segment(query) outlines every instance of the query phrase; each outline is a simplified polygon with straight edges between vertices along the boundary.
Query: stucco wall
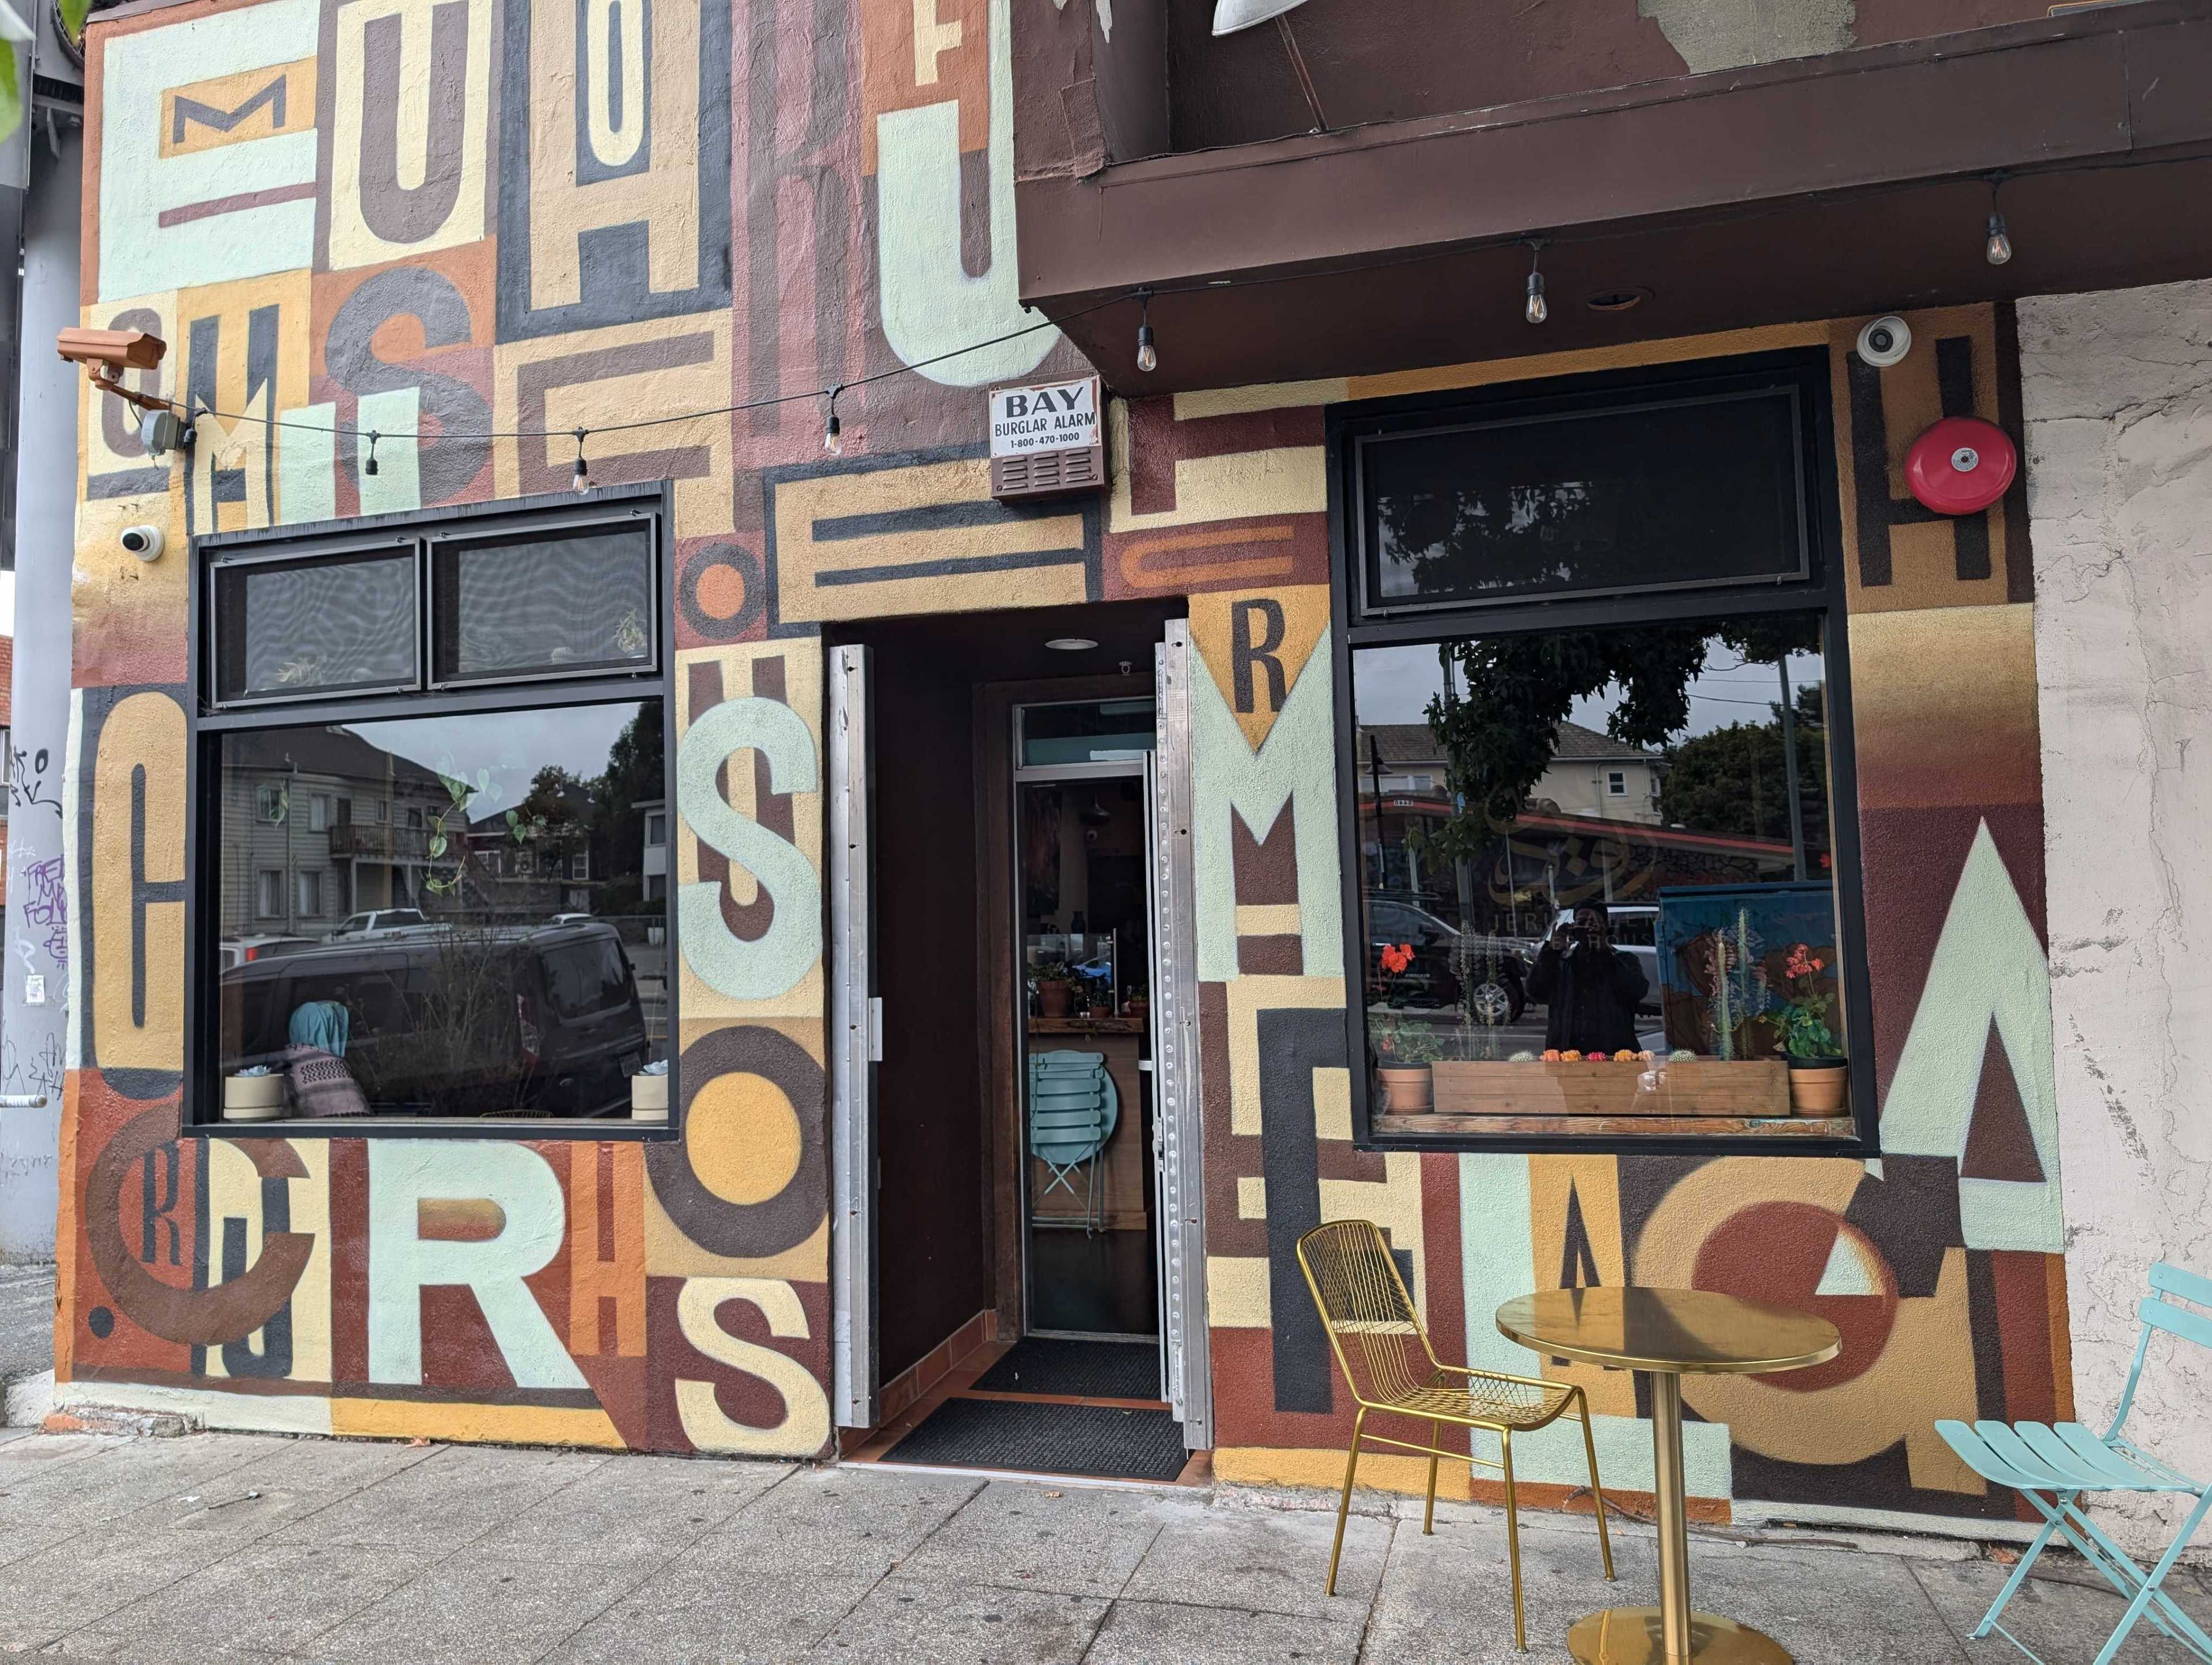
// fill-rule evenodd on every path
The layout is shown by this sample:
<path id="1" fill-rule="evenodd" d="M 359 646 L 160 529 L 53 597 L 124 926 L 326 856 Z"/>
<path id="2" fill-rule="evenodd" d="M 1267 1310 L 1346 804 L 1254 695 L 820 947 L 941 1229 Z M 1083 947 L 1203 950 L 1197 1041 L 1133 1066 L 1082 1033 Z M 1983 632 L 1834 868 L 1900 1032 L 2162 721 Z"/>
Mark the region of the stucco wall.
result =
<path id="1" fill-rule="evenodd" d="M 2212 1276 L 2212 1125 L 2205 1094 L 2212 1067 L 2212 282 L 2022 301 L 2020 311 L 2029 491 L 2037 569 L 2037 638 L 2045 779 L 2052 986 L 2078 1401 L 2085 1421 L 2109 1418 L 2130 1359 L 2147 1266 L 2163 1258 Z M 2185 1471 L 2212 1473 L 2212 1356 L 2167 1340 L 2155 1346 L 2136 1411 Z"/>

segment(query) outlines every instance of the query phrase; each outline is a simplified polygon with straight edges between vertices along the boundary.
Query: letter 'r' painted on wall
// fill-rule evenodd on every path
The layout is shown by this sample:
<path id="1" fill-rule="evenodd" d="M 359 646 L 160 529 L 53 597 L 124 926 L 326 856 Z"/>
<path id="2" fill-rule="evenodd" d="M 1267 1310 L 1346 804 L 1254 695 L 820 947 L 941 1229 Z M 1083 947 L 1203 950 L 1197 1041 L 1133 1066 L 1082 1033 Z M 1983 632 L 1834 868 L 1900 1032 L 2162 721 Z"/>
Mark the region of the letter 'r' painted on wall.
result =
<path id="1" fill-rule="evenodd" d="M 526 1389 L 586 1389 L 588 1385 L 523 1279 L 550 1264 L 566 1247 L 567 1206 L 558 1178 L 543 1157 L 521 1145 L 435 1140 L 380 1140 L 368 1143 L 368 1365 L 373 1382 L 421 1384 L 423 1342 L 421 1291 L 427 1286 L 460 1285 L 470 1289 L 517 1385 Z M 489 1201 L 504 1218 L 497 1233 L 475 1241 L 423 1237 L 422 1204 Z"/>
<path id="2" fill-rule="evenodd" d="M 819 789 L 814 738 L 804 719 L 786 704 L 752 696 L 722 702 L 702 713 L 684 732 L 678 749 L 678 803 L 692 833 L 752 875 L 774 902 L 772 918 L 763 937 L 747 941 L 732 932 L 721 916 L 718 884 L 702 881 L 683 885 L 679 899 L 679 933 L 684 959 L 690 969 L 716 990 L 735 1000 L 771 999 L 795 986 L 819 958 L 822 949 L 820 881 L 803 852 L 776 833 L 731 806 L 716 784 L 720 767 L 735 751 L 757 750 L 769 762 L 772 787 L 778 794 Z"/>

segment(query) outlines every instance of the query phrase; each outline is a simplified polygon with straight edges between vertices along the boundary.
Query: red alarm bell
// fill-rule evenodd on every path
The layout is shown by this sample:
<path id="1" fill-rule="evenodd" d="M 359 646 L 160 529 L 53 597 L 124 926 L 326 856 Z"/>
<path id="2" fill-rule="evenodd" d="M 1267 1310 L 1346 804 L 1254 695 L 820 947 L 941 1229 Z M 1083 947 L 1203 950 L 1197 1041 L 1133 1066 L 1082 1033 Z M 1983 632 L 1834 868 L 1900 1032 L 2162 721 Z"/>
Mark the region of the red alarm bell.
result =
<path id="1" fill-rule="evenodd" d="M 1954 516 L 1980 513 L 1999 500 L 2014 480 L 2018 466 L 2017 449 L 2010 437 L 1993 423 L 1975 417 L 1956 416 L 1941 419 L 1919 435 L 1909 450 L 1905 471 L 1909 488 L 1918 502 L 1937 513 Z"/>

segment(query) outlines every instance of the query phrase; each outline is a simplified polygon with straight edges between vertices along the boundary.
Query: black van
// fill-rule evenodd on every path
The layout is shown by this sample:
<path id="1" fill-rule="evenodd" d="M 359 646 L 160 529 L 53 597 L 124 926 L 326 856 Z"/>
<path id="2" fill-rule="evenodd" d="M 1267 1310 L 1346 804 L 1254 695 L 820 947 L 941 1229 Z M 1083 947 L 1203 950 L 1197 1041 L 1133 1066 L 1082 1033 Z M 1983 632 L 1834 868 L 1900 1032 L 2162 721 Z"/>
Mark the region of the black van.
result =
<path id="1" fill-rule="evenodd" d="M 651 1054 L 634 969 L 613 926 L 595 921 L 532 927 L 452 926 L 378 938 L 355 939 L 228 968 L 219 980 L 223 1072 L 283 1061 L 293 1013 L 309 1002 L 334 1001 L 348 1012 L 349 1033 L 344 1060 L 374 1113 L 392 1116 L 626 1116 L 629 1110 L 629 1079 Z"/>

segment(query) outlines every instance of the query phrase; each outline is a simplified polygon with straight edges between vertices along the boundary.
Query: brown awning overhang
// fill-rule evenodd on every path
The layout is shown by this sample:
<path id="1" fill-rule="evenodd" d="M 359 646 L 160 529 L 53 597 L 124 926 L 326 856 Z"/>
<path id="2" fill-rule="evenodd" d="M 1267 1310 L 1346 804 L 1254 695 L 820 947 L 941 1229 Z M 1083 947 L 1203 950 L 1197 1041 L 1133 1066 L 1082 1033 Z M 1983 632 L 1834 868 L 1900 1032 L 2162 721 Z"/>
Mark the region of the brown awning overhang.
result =
<path id="1" fill-rule="evenodd" d="M 1966 301 L 2111 288 L 2212 275 L 2212 0 L 2136 0 L 2037 21 L 1487 110 L 1118 164 L 1086 177 L 1024 179 L 1016 188 L 1022 298 L 1057 319 L 1119 392 L 1163 392 L 1389 370 Z M 1162 362 L 1151 377 L 1135 371 L 1135 304 L 1073 313 L 1148 285 Z M 1541 237 L 1552 319 L 1539 328 L 1522 318 L 1528 237 Z M 1993 268 L 1983 254 L 1992 174 L 1999 173 L 2016 258 Z M 1626 312 L 1592 311 L 1589 297 L 1638 289 L 1649 296 Z"/>

